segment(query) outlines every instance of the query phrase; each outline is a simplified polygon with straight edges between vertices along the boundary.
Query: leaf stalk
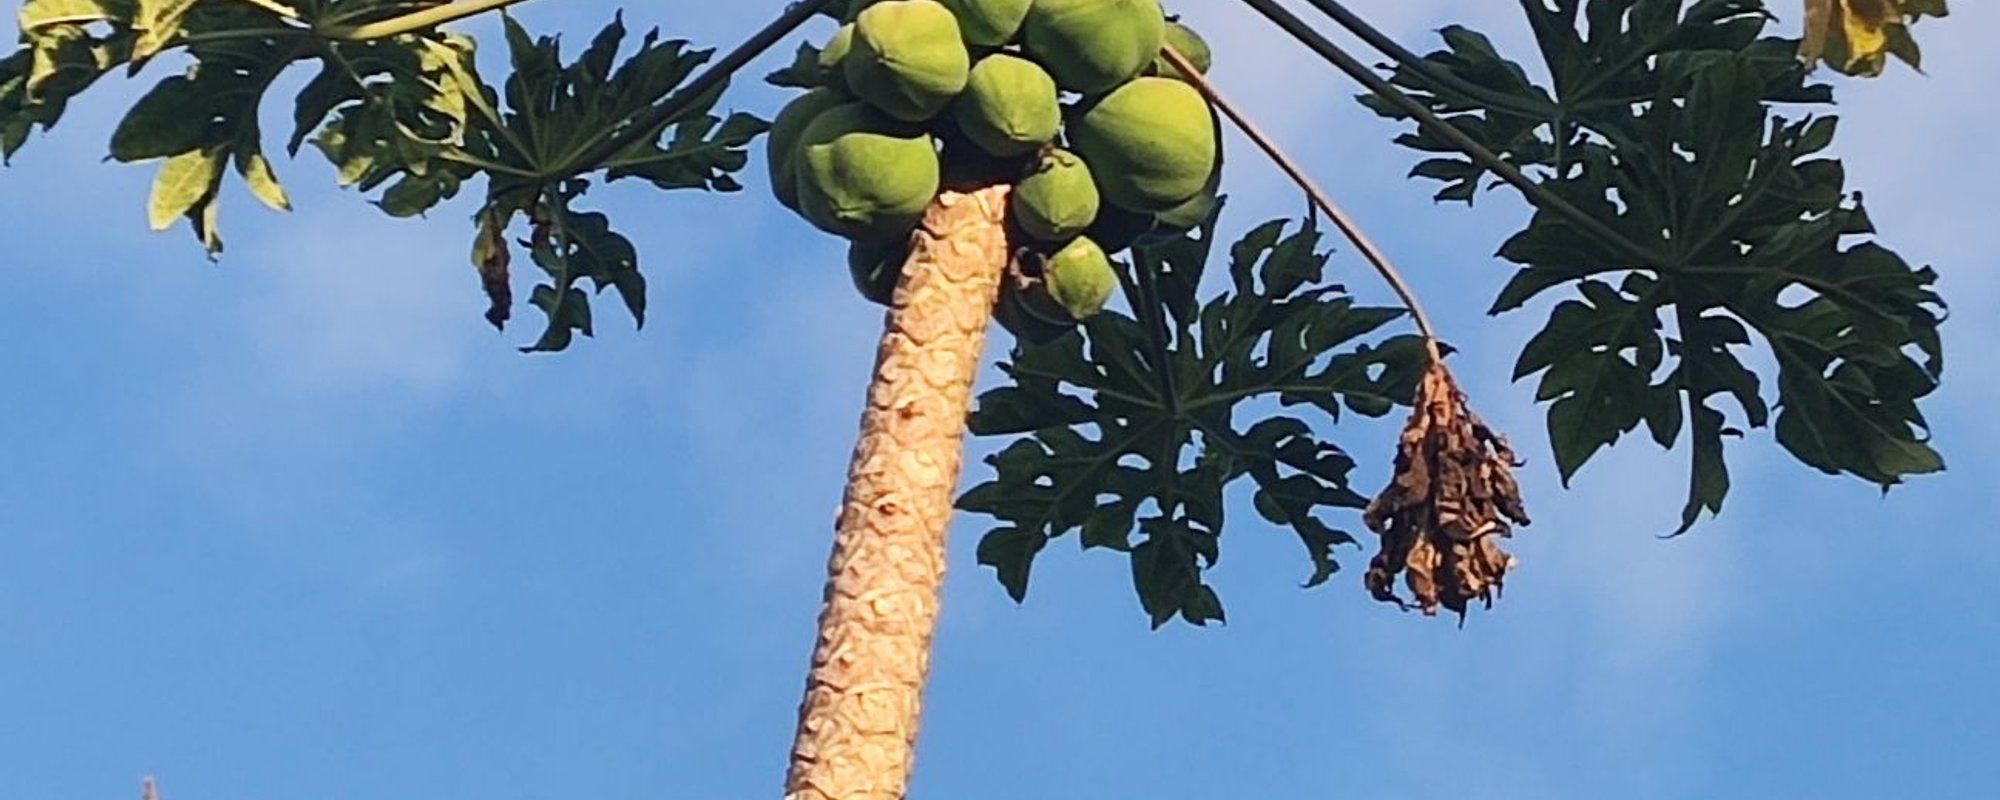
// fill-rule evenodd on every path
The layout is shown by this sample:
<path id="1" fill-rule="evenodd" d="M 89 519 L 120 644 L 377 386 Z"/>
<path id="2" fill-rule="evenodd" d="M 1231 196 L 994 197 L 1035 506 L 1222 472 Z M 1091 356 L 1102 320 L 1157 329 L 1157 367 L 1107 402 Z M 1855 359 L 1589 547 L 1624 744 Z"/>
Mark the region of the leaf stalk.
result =
<path id="1" fill-rule="evenodd" d="M 349 41 L 361 41 L 379 39 L 415 32 L 512 6 L 526 0 L 463 0 L 459 2 L 429 8 L 392 18 L 358 25 L 335 24 L 320 30 L 321 35 L 331 39 Z"/>
<path id="2" fill-rule="evenodd" d="M 1667 261 L 1647 248 L 1631 240 L 1526 175 L 1516 166 L 1497 155 L 1396 87 L 1357 59 L 1272 0 L 1242 0 L 1249 6 L 1371 92 L 1394 104 L 1421 126 L 1446 139 L 1451 145 L 1519 190 L 1538 208 L 1558 215 L 1603 242 L 1620 250 L 1644 267 L 1655 268 Z"/>
<path id="3" fill-rule="evenodd" d="M 1366 234 L 1357 221 L 1308 175 L 1301 165 L 1286 152 L 1241 109 L 1195 68 L 1185 56 L 1170 45 L 1163 48 L 1163 56 L 1235 126 L 1274 162 L 1339 229 L 1391 288 L 1411 315 L 1424 340 L 1433 362 L 1439 359 L 1438 338 L 1432 323 L 1412 288 L 1384 251 Z"/>

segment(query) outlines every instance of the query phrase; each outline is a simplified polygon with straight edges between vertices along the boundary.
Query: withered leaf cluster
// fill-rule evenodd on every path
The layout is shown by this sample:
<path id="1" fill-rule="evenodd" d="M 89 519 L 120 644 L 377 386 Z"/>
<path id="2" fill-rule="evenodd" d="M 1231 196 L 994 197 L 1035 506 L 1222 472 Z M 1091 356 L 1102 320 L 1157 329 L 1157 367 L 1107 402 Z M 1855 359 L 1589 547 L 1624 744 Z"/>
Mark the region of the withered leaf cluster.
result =
<path id="1" fill-rule="evenodd" d="M 1519 465 L 1506 441 L 1476 418 L 1446 367 L 1434 361 L 1421 383 L 1415 408 L 1401 436 L 1393 481 L 1365 510 L 1365 522 L 1383 541 L 1365 576 L 1365 585 L 1376 599 L 1435 615 L 1440 605 L 1463 616 L 1475 598 L 1490 607 L 1515 559 L 1500 548 L 1500 540 L 1511 536 L 1512 526 L 1530 524 L 1512 470 Z M 1408 603 L 1397 594 L 1395 582 L 1400 573 L 1415 599 Z"/>

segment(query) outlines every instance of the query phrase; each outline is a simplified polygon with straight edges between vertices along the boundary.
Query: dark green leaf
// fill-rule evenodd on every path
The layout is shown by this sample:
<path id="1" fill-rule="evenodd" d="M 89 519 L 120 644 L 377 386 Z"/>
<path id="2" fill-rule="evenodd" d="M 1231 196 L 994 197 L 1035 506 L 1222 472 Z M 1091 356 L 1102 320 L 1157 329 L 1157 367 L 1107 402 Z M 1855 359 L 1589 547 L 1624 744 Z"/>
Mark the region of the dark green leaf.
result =
<path id="1" fill-rule="evenodd" d="M 1499 251 L 1521 267 L 1494 304 L 1495 313 L 1516 309 L 1561 286 L 1576 287 L 1522 353 L 1517 375 L 1540 374 L 1555 459 L 1566 481 L 1594 454 L 1644 423 L 1663 447 L 1689 437 L 1693 472 L 1682 529 L 1721 507 L 1729 487 L 1723 439 L 1772 422 L 1763 379 L 1744 364 L 1742 352 L 1761 344 L 1776 362 L 1777 440 L 1800 460 L 1825 472 L 1851 474 L 1887 487 L 1907 477 L 1943 469 L 1916 403 L 1934 390 L 1943 367 L 1938 327 L 1944 312 L 1930 270 L 1914 268 L 1870 238 L 1873 230 L 1838 161 L 1821 157 L 1837 132 L 1831 116 L 1792 121 L 1773 114 L 1779 104 L 1828 101 L 1828 90 L 1806 85 L 1792 43 L 1760 38 L 1767 17 L 1752 0 L 1561 0 L 1525 5 L 1554 88 L 1536 87 L 1478 36 L 1447 30 L 1448 51 L 1429 57 L 1433 65 L 1483 89 L 1478 98 L 1406 68 L 1396 79 L 1480 141 L 1537 172 L 1544 186 L 1612 233 L 1603 236 L 1546 207 Z M 1478 177 L 1433 158 L 1419 174 L 1465 181 Z M 1403 141 L 1426 153 L 1444 152 L 1443 142 L 1424 133 Z"/>
<path id="2" fill-rule="evenodd" d="M 1346 409 L 1377 416 L 1410 399 L 1427 355 L 1415 337 L 1392 338 L 1372 347 L 1361 342 L 1401 315 L 1396 310 L 1359 307 L 1337 287 L 1324 283 L 1319 231 L 1310 225 L 1289 233 L 1282 221 L 1258 227 L 1230 250 L 1230 290 L 1204 303 L 1195 294 L 1214 241 L 1212 221 L 1181 237 L 1144 241 L 1134 249 L 1134 264 L 1120 265 L 1134 317 L 1109 310 L 1088 320 L 1080 330 L 1040 343 L 1019 342 L 1004 369 L 1011 382 L 984 394 L 969 422 L 974 433 L 1022 437 L 988 460 L 997 474 L 962 497 L 961 509 L 991 516 L 1000 522 L 981 545 L 981 563 L 993 566 L 1012 597 L 1023 598 L 1032 561 L 1046 541 L 1079 529 L 1083 547 L 1127 552 L 1142 607 L 1156 627 L 1177 616 L 1195 625 L 1224 619 L 1220 601 L 1201 576 L 1218 559 L 1226 487 L 1247 477 L 1260 515 L 1297 533 L 1313 565 L 1307 585 L 1321 584 L 1337 569 L 1332 549 L 1353 540 L 1321 519 L 1329 509 L 1358 509 L 1367 503 L 1348 483 L 1354 461 L 1297 417 L 1260 411 L 1261 418 L 1239 423 L 1240 407 L 1258 400 L 1318 408 L 1327 421 Z"/>

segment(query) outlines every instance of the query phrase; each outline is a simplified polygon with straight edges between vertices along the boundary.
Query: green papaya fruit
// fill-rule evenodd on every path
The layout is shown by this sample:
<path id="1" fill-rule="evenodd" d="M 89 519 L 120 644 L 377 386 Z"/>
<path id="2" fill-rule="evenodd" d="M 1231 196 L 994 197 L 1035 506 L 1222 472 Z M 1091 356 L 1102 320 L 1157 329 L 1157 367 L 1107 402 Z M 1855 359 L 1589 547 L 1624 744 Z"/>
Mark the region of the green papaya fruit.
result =
<path id="1" fill-rule="evenodd" d="M 1213 65 L 1212 51 L 1205 39 L 1184 24 L 1173 22 L 1166 27 L 1165 43 L 1184 56 L 1200 74 L 1206 75 Z M 1187 80 L 1162 54 L 1154 62 L 1150 74 L 1182 80 Z"/>
<path id="2" fill-rule="evenodd" d="M 1195 196 L 1208 182 L 1214 170 L 1219 150 L 1215 114 L 1203 96 L 1188 84 L 1168 78 L 1142 77 L 1125 84 L 1091 106 L 1068 128 L 1072 145 L 1092 166 L 1105 199 L 1130 210 L 1155 213 L 1175 207 Z"/>
<path id="3" fill-rule="evenodd" d="M 822 85 L 846 91 L 846 83 L 843 66 L 843 62 L 852 48 L 854 26 L 850 23 L 841 26 L 820 51 L 818 62 Z"/>
<path id="4" fill-rule="evenodd" d="M 1157 227 L 1161 232 L 1177 234 L 1193 229 L 1205 221 L 1221 200 L 1216 188 L 1210 186 L 1182 204 L 1157 215 Z"/>
<path id="5" fill-rule="evenodd" d="M 937 193 L 941 182 L 941 167 L 934 140 L 916 126 L 890 118 L 865 103 L 849 103 L 822 112 L 803 130 L 795 153 L 800 212 L 820 229 L 854 240 L 890 238 L 908 232 Z"/>
<path id="6" fill-rule="evenodd" d="M 908 122 L 926 121 L 940 113 L 966 86 L 970 70 L 970 56 L 953 13 L 936 0 L 884 0 L 869 6 L 856 17 L 851 49 L 842 60 L 843 75 L 851 92 L 893 117 Z"/>
<path id="7" fill-rule="evenodd" d="M 851 277 L 857 289 L 864 298 L 879 305 L 888 306 L 892 304 L 894 291 L 899 281 L 909 244 L 906 239 L 899 237 L 873 242 L 855 242 L 849 247 L 848 260 Z"/>
<path id="8" fill-rule="evenodd" d="M 1136 77 L 1156 60 L 1165 39 L 1166 21 L 1158 0 L 1035 0 L 1025 20 L 1022 44 L 1029 55 L 1044 65 L 1063 88 L 1089 96 L 1108 91 Z"/>
<path id="9" fill-rule="evenodd" d="M 980 60 L 971 70 L 966 89 L 954 103 L 954 119 L 965 136 L 989 154 L 1003 158 L 1025 155 L 1054 139 L 1060 130 L 1062 110 L 1055 81 L 1040 67 L 1022 58 L 1005 54 L 995 54 Z"/>
<path id="10" fill-rule="evenodd" d="M 1152 214 L 1132 211 L 1105 203 L 1101 208 L 1094 224 L 1084 234 L 1099 243 L 1102 248 L 1111 253 L 1124 251 L 1156 227 L 1156 217 Z"/>
<path id="11" fill-rule="evenodd" d="M 1011 43 L 1021 29 L 1034 0 L 941 0 L 957 17 L 965 42 L 972 47 L 995 48 Z"/>
<path id="12" fill-rule="evenodd" d="M 807 126 L 822 113 L 832 108 L 851 102 L 851 98 L 837 90 L 821 86 L 797 97 L 784 107 L 774 120 L 766 138 L 766 157 L 773 193 L 780 203 L 789 209 L 798 210 L 796 159 L 798 143 Z"/>
<path id="13" fill-rule="evenodd" d="M 1048 259 L 1042 277 L 1049 296 L 1075 319 L 1082 320 L 1097 314 L 1109 300 L 1119 285 L 1118 277 L 1105 252 L 1097 243 L 1087 237 L 1078 237 Z"/>
<path id="14" fill-rule="evenodd" d="M 1156 233 L 1175 236 L 1190 230 L 1205 222 L 1221 202 L 1220 194 L 1225 157 L 1218 145 L 1217 155 L 1208 181 L 1200 192 L 1188 201 L 1158 214 Z M 1219 143 L 1221 136 L 1220 118 L 1215 121 L 1215 135 Z"/>
<path id="15" fill-rule="evenodd" d="M 1073 152 L 1052 148 L 1016 184 L 1010 202 L 1013 218 L 1020 229 L 1032 238 L 1050 242 L 1064 242 L 1084 232 L 1097 218 L 1101 203 L 1099 193 L 1088 165 Z"/>

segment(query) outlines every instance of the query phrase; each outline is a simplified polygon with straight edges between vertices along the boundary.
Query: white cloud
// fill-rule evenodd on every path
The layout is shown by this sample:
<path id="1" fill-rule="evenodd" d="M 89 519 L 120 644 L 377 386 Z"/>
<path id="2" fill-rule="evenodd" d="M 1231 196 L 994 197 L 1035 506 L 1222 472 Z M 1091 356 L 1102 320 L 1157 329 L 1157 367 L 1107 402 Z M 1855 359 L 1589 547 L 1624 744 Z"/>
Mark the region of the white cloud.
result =
<path id="1" fill-rule="evenodd" d="M 391 221 L 350 195 L 345 206 L 278 221 L 260 220 L 256 234 L 229 257 L 230 280 L 248 284 L 230 306 L 256 363 L 256 374 L 304 393 L 332 396 L 380 393 L 413 397 L 436 397 L 450 390 L 464 375 L 464 362 L 473 348 L 495 348 L 495 338 L 477 315 L 484 309 L 476 277 L 467 257 L 472 229 L 449 211 L 421 221 Z M 523 329 L 537 321 L 523 318 Z"/>

